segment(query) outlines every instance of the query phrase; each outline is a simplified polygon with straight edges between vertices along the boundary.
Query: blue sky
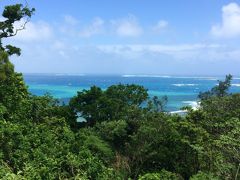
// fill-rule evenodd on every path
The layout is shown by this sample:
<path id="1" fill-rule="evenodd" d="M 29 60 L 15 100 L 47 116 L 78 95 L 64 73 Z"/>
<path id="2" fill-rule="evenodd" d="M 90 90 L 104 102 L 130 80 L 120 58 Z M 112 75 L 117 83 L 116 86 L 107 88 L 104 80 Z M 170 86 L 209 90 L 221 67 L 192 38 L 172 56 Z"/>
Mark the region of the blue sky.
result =
<path id="1" fill-rule="evenodd" d="M 8 41 L 22 48 L 22 57 L 11 57 L 14 63 L 17 71 L 28 73 L 56 73 L 101 74 L 148 74 L 171 75 L 221 75 L 230 73 L 239 76 L 240 62 L 240 1 L 214 0 L 202 0 L 200 1 L 188 0 L 114 0 L 73 0 L 69 1 L 45 0 L 28 0 L 29 5 L 36 8 L 36 13 L 27 25 L 26 30 L 21 32 L 15 37 Z M 3 0 L 0 3 L 1 10 L 7 4 L 25 1 Z"/>

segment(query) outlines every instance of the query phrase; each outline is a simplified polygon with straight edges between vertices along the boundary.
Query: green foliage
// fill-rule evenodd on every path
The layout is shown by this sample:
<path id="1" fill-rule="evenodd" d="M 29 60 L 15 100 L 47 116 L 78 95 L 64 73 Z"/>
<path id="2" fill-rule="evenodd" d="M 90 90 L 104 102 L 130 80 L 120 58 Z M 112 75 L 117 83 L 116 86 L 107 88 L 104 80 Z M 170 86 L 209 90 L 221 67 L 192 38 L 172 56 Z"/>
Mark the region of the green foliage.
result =
<path id="1" fill-rule="evenodd" d="M 130 136 L 131 138 L 127 147 L 128 151 L 127 152 L 130 156 L 130 166 L 134 173 L 141 171 L 145 172 L 150 170 L 155 172 L 159 169 L 163 169 L 164 168 L 172 172 L 180 174 L 185 178 L 189 178 L 193 174 L 197 172 L 199 165 L 197 162 L 197 151 L 193 145 L 198 143 L 202 143 L 202 139 L 205 135 L 205 131 L 191 123 L 178 116 L 175 117 L 162 114 L 157 115 L 155 114 L 150 114 L 142 123 L 138 129 L 137 132 Z M 133 174 L 134 177 L 138 174 Z"/>
<path id="2" fill-rule="evenodd" d="M 171 115 L 163 112 L 168 97 L 161 98 L 153 97 L 150 101 L 146 88 L 136 85 L 125 85 L 121 84 L 111 86 L 104 91 L 95 86 L 81 92 L 71 99 L 69 105 L 60 105 L 58 101 L 49 95 L 41 96 L 34 96 L 29 93 L 24 83 L 22 75 L 14 71 L 14 67 L 8 57 L 13 54 L 20 55 L 20 49 L 10 45 L 2 46 L 2 39 L 14 36 L 18 30 L 14 30 L 13 25 L 16 21 L 23 19 L 27 22 L 34 10 L 19 4 L 5 7 L 3 14 L 4 21 L 0 22 L 0 179 L 94 179 L 98 180 L 125 179 L 205 179 L 217 179 L 222 180 L 239 179 L 240 159 L 240 94 L 229 94 L 228 91 L 231 83 L 232 75 L 227 75 L 225 81 L 219 81 L 218 86 L 213 87 L 210 91 L 200 94 L 200 108 L 196 110 L 188 109 L 187 116 Z M 86 123 L 76 122 L 79 116 L 87 119 Z"/>
<path id="3" fill-rule="evenodd" d="M 148 102 L 148 106 L 147 108 L 148 110 L 152 110 L 156 112 L 163 112 L 166 105 L 168 101 L 168 97 L 167 96 L 163 96 L 160 100 L 159 97 L 155 96 Z"/>
<path id="4" fill-rule="evenodd" d="M 214 96 L 221 97 L 226 96 L 228 93 L 228 91 L 231 85 L 232 75 L 228 74 L 230 75 L 227 75 L 224 81 L 218 81 L 218 85 L 214 87 L 209 91 L 205 92 L 202 93 L 202 91 L 199 95 L 199 97 L 201 100 L 205 100 L 209 98 Z"/>
<path id="5" fill-rule="evenodd" d="M 100 135 L 102 138 L 111 143 L 114 148 L 119 150 L 120 152 L 123 148 L 128 139 L 128 127 L 129 129 L 127 122 L 123 120 L 118 120 L 120 121 L 114 121 L 106 122 L 106 121 L 96 125 L 96 130 Z"/>
<path id="6" fill-rule="evenodd" d="M 190 121 L 195 123 L 198 127 L 202 127 L 208 134 L 208 138 L 204 140 L 200 147 L 205 151 L 199 151 L 199 159 L 201 170 L 204 171 L 213 173 L 216 177 L 224 177 L 224 179 L 234 179 L 236 175 L 240 160 L 239 156 L 240 148 L 239 134 L 240 126 L 239 128 L 240 116 L 240 106 L 239 102 L 240 94 L 230 94 L 232 95 L 216 96 L 209 97 L 201 102 L 201 109 L 197 111 L 192 111 L 188 114 L 186 118 Z"/>
<path id="7" fill-rule="evenodd" d="M 7 108 L 9 112 L 16 112 L 19 107 L 24 99 L 28 96 L 28 92 L 24 82 L 23 79 L 22 74 L 14 72 L 14 67 L 12 64 L 9 60 L 8 53 L 1 50 L 0 51 L 0 104 L 1 104 Z"/>
<path id="8" fill-rule="evenodd" d="M 6 45 L 5 48 L 2 44 L 2 39 L 4 38 L 8 38 L 17 35 L 18 31 L 22 30 L 24 29 L 26 24 L 29 20 L 30 16 L 31 17 L 35 10 L 34 8 L 30 9 L 26 6 L 25 7 L 21 4 L 14 4 L 16 5 L 12 5 L 6 6 L 4 10 L 3 9 L 2 17 L 5 19 L 2 21 L 0 21 L 0 50 L 3 51 L 7 52 L 10 56 L 11 55 L 15 54 L 20 55 L 20 48 L 15 47 L 11 45 Z M 25 23 L 18 29 L 14 28 L 14 23 L 25 19 Z"/>
<path id="9" fill-rule="evenodd" d="M 102 158 L 102 160 L 109 163 L 113 158 L 113 154 L 112 150 L 107 142 L 104 141 L 93 132 L 84 130 L 83 133 L 81 130 L 77 135 L 77 137 L 80 141 L 81 139 L 82 147 L 83 147 L 90 151 L 95 155 L 101 158 Z"/>
<path id="10" fill-rule="evenodd" d="M 219 180 L 219 178 L 218 178 L 211 173 L 207 173 L 201 172 L 198 173 L 189 179 L 192 180 Z"/>
<path id="11" fill-rule="evenodd" d="M 0 50 L 0 82 L 4 82 L 2 81 L 6 80 L 6 78 L 12 75 L 13 73 L 14 75 L 14 67 L 10 62 L 8 56 L 9 55 L 5 52 Z"/>
<path id="12" fill-rule="evenodd" d="M 120 84 L 118 85 L 114 85 L 109 87 L 106 91 L 102 91 L 99 87 L 93 86 L 90 90 L 86 90 L 79 92 L 77 96 L 71 99 L 70 106 L 75 113 L 85 118 L 90 126 L 92 126 L 98 122 L 114 120 L 119 120 L 123 118 L 128 114 L 128 110 L 132 107 L 137 107 L 139 108 L 142 103 L 148 98 L 147 90 L 141 86 L 133 85 L 124 85 Z"/>
<path id="13" fill-rule="evenodd" d="M 133 105 L 140 106 L 148 97 L 147 91 L 143 86 L 133 85 L 135 84 L 127 85 L 120 84 L 118 85 L 114 85 L 109 87 L 105 92 L 107 96 L 108 97 L 114 100 L 118 100 L 122 103 L 129 106 Z"/>
<path id="14" fill-rule="evenodd" d="M 179 176 L 171 172 L 167 171 L 163 169 L 164 170 L 162 170 L 158 173 L 148 173 L 138 178 L 140 180 L 181 180 L 183 179 Z"/>
<path id="15" fill-rule="evenodd" d="M 24 29 L 25 24 L 19 29 L 14 29 L 14 23 L 21 20 L 24 20 L 24 18 L 30 18 L 35 10 L 33 9 L 29 9 L 28 7 L 24 7 L 20 3 L 15 5 L 11 5 L 4 8 L 2 15 L 4 20 L 0 22 L 0 103 L 8 109 L 9 113 L 14 112 L 20 107 L 22 101 L 28 94 L 26 87 L 23 81 L 22 75 L 14 72 L 14 68 L 13 64 L 9 60 L 9 55 L 15 54 L 20 55 L 20 49 L 10 45 L 3 46 L 2 41 L 3 38 L 7 38 L 16 35 L 19 30 Z"/>
<path id="16" fill-rule="evenodd" d="M 7 111 L 6 107 L 1 104 L 0 105 L 0 120 L 3 120 L 4 118 L 4 113 L 5 115 Z"/>

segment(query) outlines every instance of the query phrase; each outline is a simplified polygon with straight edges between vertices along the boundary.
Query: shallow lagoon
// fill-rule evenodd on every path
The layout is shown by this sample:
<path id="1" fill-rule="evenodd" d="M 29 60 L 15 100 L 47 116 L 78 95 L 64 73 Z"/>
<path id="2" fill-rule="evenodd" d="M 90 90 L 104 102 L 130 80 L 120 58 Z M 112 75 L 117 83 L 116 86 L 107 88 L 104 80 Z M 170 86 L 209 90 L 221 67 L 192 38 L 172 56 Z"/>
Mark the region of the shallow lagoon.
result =
<path id="1" fill-rule="evenodd" d="M 178 110 L 183 106 L 189 105 L 194 106 L 199 92 L 209 90 L 218 83 L 217 81 L 218 79 L 223 80 L 225 76 L 200 76 L 196 77 L 190 76 L 170 76 L 148 75 L 124 75 L 102 76 L 96 75 L 58 74 L 24 74 L 24 78 L 26 82 L 29 87 L 30 92 L 36 95 L 42 95 L 46 93 L 49 93 L 55 97 L 67 102 L 69 98 L 73 97 L 78 91 L 82 91 L 84 89 L 88 89 L 94 85 L 98 86 L 104 89 L 112 85 L 121 83 L 126 84 L 136 84 L 141 85 L 148 89 L 149 96 L 158 96 L 160 97 L 165 95 L 169 96 L 168 97 L 167 111 L 174 111 Z M 233 85 L 230 91 L 233 92 L 240 92 L 240 78 L 235 76 L 232 83 Z"/>

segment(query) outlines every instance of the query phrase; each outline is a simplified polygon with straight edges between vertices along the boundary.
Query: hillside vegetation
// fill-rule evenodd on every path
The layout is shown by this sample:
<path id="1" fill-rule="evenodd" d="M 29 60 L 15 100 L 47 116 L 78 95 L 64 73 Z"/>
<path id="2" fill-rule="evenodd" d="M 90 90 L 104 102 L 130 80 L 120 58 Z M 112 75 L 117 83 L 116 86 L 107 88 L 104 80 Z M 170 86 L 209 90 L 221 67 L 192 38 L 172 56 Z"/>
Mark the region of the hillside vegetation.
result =
<path id="1" fill-rule="evenodd" d="M 30 18 L 34 10 L 19 4 L 5 7 L 3 13 L 4 21 L 0 22 L 0 179 L 94 179 L 98 180 L 125 179 L 156 180 L 160 179 L 175 180 L 187 179 L 196 180 L 215 180 L 240 179 L 240 94 L 233 94 L 227 93 L 231 84 L 232 75 L 227 75 L 225 81 L 219 81 L 219 84 L 207 92 L 199 93 L 200 108 L 196 110 L 186 107 L 188 111 L 185 116 L 173 115 L 164 112 L 164 107 L 168 98 L 161 99 L 156 97 L 150 99 L 146 89 L 142 86 L 121 84 L 111 86 L 105 91 L 98 87 L 91 87 L 91 89 L 80 92 L 70 100 L 69 105 L 63 105 L 49 95 L 41 96 L 34 96 L 29 92 L 21 74 L 14 71 L 14 65 L 8 60 L 11 55 L 20 55 L 20 49 L 11 45 L 3 46 L 2 39 L 16 35 L 13 25 L 16 21 Z M 87 121 L 77 122 L 81 115 Z M 143 107 L 143 103 L 148 104 Z"/>

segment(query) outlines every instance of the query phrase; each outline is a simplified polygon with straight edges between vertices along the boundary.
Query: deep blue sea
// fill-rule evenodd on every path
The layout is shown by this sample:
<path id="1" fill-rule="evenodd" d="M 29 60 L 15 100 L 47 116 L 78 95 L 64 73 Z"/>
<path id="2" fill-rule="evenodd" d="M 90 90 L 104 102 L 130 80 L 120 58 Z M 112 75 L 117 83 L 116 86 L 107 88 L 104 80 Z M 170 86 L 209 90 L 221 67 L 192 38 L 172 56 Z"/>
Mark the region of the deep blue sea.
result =
<path id="1" fill-rule="evenodd" d="M 210 89 L 218 83 L 217 79 L 218 80 L 223 80 L 225 76 L 195 76 L 197 77 L 189 76 L 169 76 L 147 75 L 114 75 L 110 76 L 96 75 L 84 75 L 50 74 L 24 74 L 24 78 L 29 88 L 30 92 L 36 95 L 42 95 L 48 93 L 57 98 L 66 102 L 78 92 L 76 91 L 81 91 L 84 89 L 88 89 L 94 85 L 98 86 L 104 89 L 112 85 L 121 83 L 124 84 L 136 84 L 141 85 L 148 89 L 149 96 L 158 96 L 160 97 L 166 95 L 168 96 L 168 103 L 166 109 L 169 111 L 175 111 L 179 110 L 183 106 L 190 105 L 194 106 L 196 104 L 197 96 L 200 91 L 206 91 Z M 240 77 L 234 77 L 230 91 L 235 93 L 236 92 L 240 92 Z"/>

